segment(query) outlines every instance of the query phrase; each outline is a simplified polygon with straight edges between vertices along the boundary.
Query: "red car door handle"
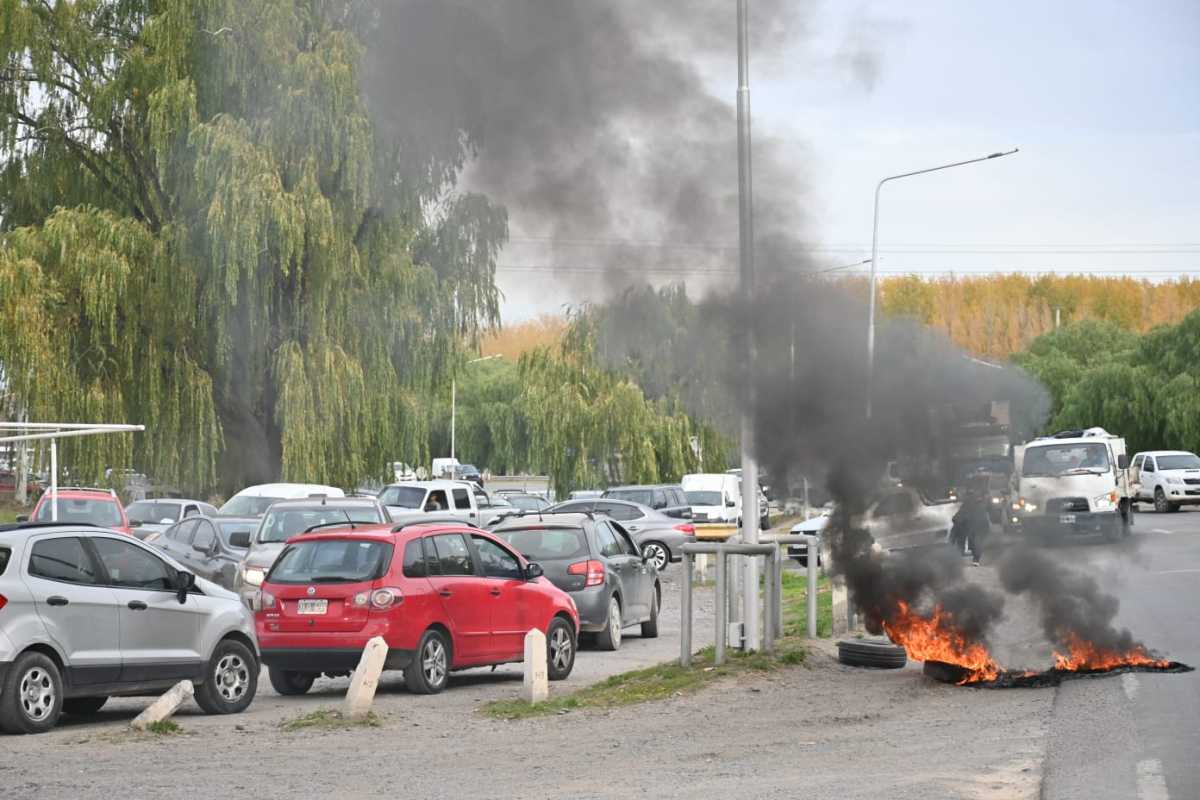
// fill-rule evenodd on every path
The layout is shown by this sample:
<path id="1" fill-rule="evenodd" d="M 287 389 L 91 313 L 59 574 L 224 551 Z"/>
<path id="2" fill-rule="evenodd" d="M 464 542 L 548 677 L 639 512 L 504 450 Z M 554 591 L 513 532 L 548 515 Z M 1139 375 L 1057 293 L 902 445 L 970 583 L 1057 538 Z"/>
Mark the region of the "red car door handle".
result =
<path id="1" fill-rule="evenodd" d="M 448 597 L 452 596 L 452 592 L 448 590 L 443 589 L 438 592 L 442 597 Z"/>

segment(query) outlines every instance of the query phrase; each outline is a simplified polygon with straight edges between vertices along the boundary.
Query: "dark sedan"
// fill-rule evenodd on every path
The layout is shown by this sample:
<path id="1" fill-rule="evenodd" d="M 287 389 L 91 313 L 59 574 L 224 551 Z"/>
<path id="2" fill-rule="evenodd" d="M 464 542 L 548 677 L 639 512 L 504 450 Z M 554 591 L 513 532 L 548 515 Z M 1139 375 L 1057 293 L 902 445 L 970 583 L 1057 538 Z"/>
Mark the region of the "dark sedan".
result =
<path id="1" fill-rule="evenodd" d="M 248 552 L 250 535 L 260 522 L 257 518 L 192 516 L 146 539 L 147 543 L 165 552 L 195 574 L 232 591 L 238 566 Z"/>
<path id="2" fill-rule="evenodd" d="M 641 503 L 607 498 L 569 500 L 551 507 L 543 513 L 589 513 L 602 514 L 616 521 L 633 536 L 642 551 L 650 555 L 659 571 L 664 570 L 670 563 L 682 560 L 682 552 L 679 548 L 684 544 L 695 541 L 695 529 L 692 523 L 667 516 Z"/>
<path id="3" fill-rule="evenodd" d="M 617 522 L 585 514 L 558 514 L 505 520 L 491 532 L 541 566 L 547 579 L 571 596 L 578 610 L 581 631 L 595 633 L 599 648 L 607 650 L 618 650 L 625 627 L 640 624 L 642 637 L 655 638 L 658 634 L 658 615 L 661 604 L 661 587 L 653 561 L 641 552 L 631 536 Z"/>

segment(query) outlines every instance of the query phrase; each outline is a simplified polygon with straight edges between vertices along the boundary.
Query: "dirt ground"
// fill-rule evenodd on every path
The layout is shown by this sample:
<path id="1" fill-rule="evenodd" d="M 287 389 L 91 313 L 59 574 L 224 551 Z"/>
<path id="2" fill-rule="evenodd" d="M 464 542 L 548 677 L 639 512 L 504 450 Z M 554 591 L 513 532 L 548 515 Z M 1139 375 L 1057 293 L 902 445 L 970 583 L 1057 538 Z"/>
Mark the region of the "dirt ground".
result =
<path id="1" fill-rule="evenodd" d="M 831 641 L 817 642 L 805 665 L 722 683 L 700 694 L 606 712 L 575 712 L 525 721 L 496 721 L 477 712 L 482 702 L 519 694 L 522 673 L 515 667 L 459 673 L 446 693 L 431 698 L 408 695 L 398 673 L 386 673 L 376 702 L 383 726 L 345 731 L 282 732 L 280 722 L 320 708 L 336 708 L 347 681 L 324 680 L 306 698 L 278 698 L 265 682 L 252 709 L 238 717 L 208 718 L 189 704 L 177 716 L 183 735 L 132 737 L 125 725 L 148 702 L 139 698 L 114 701 L 92 722 L 71 721 L 46 736 L 4 738 L 0 752 L 0 796 L 14 800 L 229 797 L 434 798 L 780 797 L 905 798 L 1016 798 L 1036 796 L 1053 690 L 994 691 L 959 688 L 932 683 L 913 665 L 898 671 L 868 671 L 838 665 Z M 653 641 L 629 637 L 618 654 L 583 651 L 571 681 L 553 686 L 557 693 L 610 674 L 676 657 L 678 644 L 678 569 L 669 571 L 662 637 Z M 699 592 L 698 646 L 711 636 L 712 595 Z"/>

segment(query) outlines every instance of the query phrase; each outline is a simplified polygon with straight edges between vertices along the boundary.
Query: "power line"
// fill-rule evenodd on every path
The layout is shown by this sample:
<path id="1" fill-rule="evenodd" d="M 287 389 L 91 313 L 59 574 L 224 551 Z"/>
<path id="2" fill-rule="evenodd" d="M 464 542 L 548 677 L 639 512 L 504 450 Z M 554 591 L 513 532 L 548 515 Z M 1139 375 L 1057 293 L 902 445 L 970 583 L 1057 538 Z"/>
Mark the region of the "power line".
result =
<path id="1" fill-rule="evenodd" d="M 1117 277 L 1147 275 L 1170 275 L 1189 276 L 1200 273 L 1200 267 L 1188 268 L 1149 266 L 1126 268 L 1103 266 L 1044 266 L 1040 267 L 991 265 L 986 267 L 948 268 L 942 266 L 913 267 L 877 270 L 877 274 L 896 275 L 982 275 L 1005 274 L 1054 274 L 1061 275 L 1084 274 L 1100 277 Z M 585 274 L 601 275 L 621 271 L 661 275 L 703 276 L 738 274 L 735 267 L 682 267 L 651 265 L 633 265 L 623 264 L 611 267 L 603 265 L 502 264 L 495 266 L 498 272 Z M 869 258 L 860 262 L 816 270 L 798 269 L 795 274 L 824 274 L 841 271 L 851 274 L 862 273 L 866 270 L 856 268 L 869 263 Z"/>

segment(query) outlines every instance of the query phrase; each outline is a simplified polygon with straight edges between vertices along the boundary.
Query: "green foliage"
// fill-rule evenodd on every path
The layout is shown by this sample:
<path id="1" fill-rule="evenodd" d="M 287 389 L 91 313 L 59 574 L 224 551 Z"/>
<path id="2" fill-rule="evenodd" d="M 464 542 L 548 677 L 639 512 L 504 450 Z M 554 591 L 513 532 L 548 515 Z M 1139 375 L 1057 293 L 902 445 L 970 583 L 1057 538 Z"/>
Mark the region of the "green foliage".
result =
<path id="1" fill-rule="evenodd" d="M 357 76 L 371 17 L 335 0 L 79 0 L 69 3 L 0 0 L 0 339 L 0 374 L 30 420 L 146 423 L 146 435 L 64 440 L 62 463 L 83 480 L 100 476 L 106 466 L 134 465 L 162 480 L 196 491 L 280 477 L 350 486 L 396 459 L 418 464 L 428 453 L 427 404 L 445 388 L 464 343 L 472 343 L 499 318 L 494 260 L 507 235 L 507 216 L 485 198 L 453 191 L 472 144 L 463 135 L 452 148 L 394 150 L 404 125 L 368 114 Z"/>
<path id="2" fill-rule="evenodd" d="M 1015 360 L 1041 380 L 1053 394 L 1054 410 L 1049 429 L 1060 429 L 1099 426 L 1124 436 L 1134 450 L 1159 449 L 1200 450 L 1200 311 L 1191 313 L 1178 325 L 1160 327 L 1140 337 L 1112 323 L 1088 321 L 1071 324 L 1039 338 Z"/>

